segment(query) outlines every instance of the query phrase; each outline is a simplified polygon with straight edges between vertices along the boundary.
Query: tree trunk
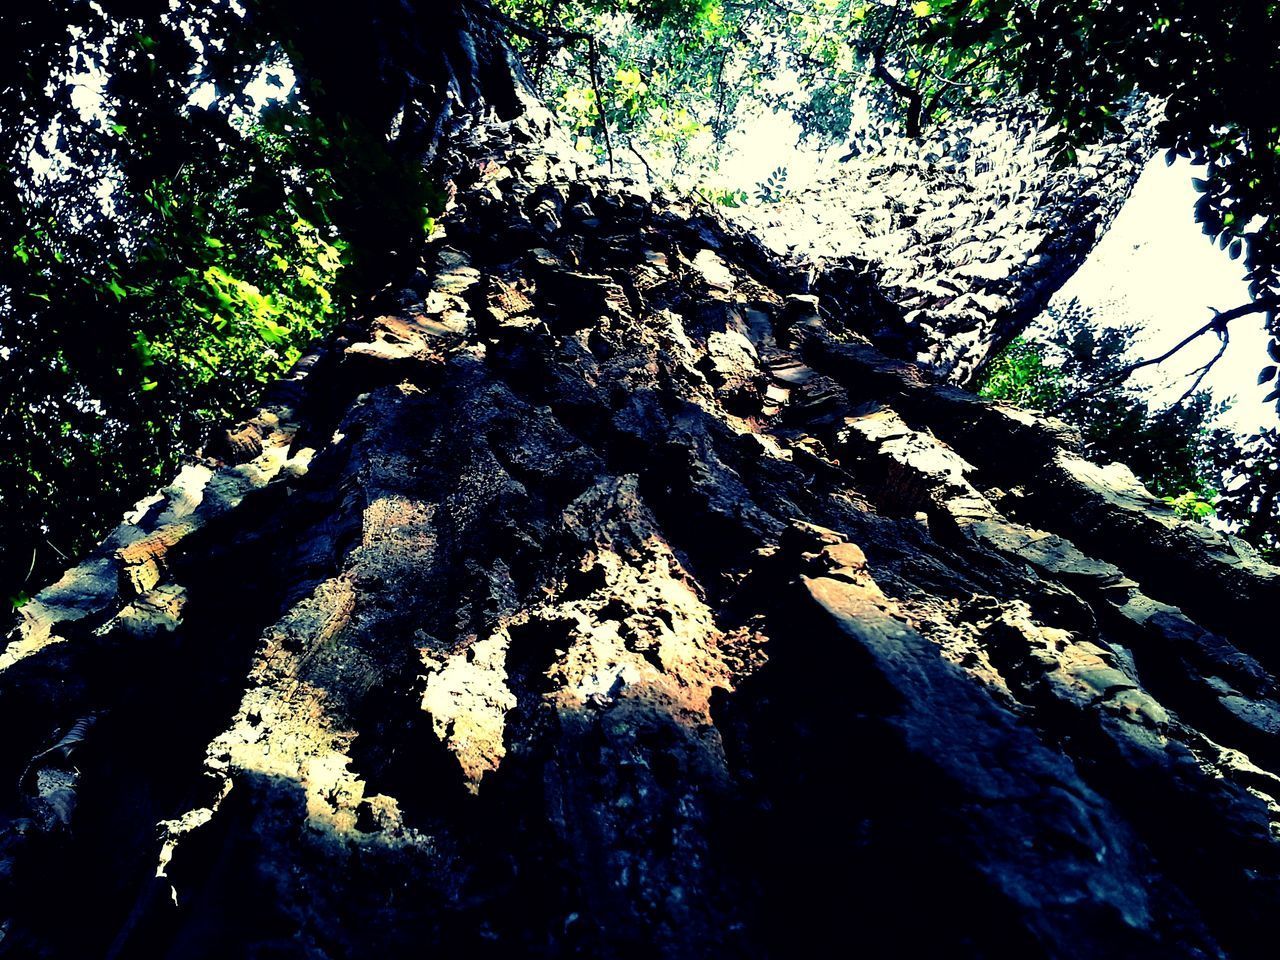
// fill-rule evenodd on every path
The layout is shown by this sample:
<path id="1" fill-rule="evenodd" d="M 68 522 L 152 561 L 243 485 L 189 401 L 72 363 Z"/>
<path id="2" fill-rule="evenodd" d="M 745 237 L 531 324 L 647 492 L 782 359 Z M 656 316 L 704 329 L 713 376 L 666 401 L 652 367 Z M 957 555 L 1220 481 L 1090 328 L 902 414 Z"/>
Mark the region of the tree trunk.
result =
<path id="1" fill-rule="evenodd" d="M 859 337 L 854 316 L 831 316 L 755 241 L 678 205 L 594 180 L 542 144 L 541 121 L 525 116 L 452 143 L 457 202 L 428 260 L 273 389 L 260 412 L 128 519 L 95 554 L 33 600 L 0 663 L 5 830 L 1 833 L 7 957 L 409 957 L 456 949 L 470 956 L 755 957 L 843 953 L 872 957 L 1260 957 L 1269 954 L 1280 887 L 1280 716 L 1275 639 L 1261 629 L 1280 601 L 1280 575 L 1204 528 L 1179 521 L 1124 471 L 1081 461 L 1061 423 L 978 400 Z"/>
<path id="2" fill-rule="evenodd" d="M 1054 163 L 1060 146 L 1054 131 L 1043 129 L 1043 112 L 1031 101 L 1012 101 L 935 129 L 923 140 L 888 137 L 872 151 L 845 158 L 838 171 L 781 202 L 744 207 L 732 212 L 741 222 L 759 229 L 772 246 L 818 268 L 811 285 L 825 298 L 827 309 L 845 311 L 858 330 L 893 355 L 920 360 L 956 384 L 972 386 L 988 361 L 1041 314 L 1053 296 L 1082 265 L 1116 217 L 1153 154 L 1159 110 L 1140 98 L 1125 110 L 1119 129 L 1068 166 Z M 874 295 L 866 298 L 867 281 L 850 284 L 850 275 L 872 274 Z M 863 293 L 862 300 L 848 300 L 849 292 Z"/>

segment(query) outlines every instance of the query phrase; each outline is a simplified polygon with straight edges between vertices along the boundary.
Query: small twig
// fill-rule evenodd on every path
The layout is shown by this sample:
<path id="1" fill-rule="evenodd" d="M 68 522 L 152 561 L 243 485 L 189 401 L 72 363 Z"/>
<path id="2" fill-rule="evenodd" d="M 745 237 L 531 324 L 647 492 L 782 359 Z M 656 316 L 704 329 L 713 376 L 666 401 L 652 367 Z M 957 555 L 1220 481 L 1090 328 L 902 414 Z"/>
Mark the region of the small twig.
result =
<path id="1" fill-rule="evenodd" d="M 1228 345 L 1230 336 L 1228 328 L 1222 326 L 1220 334 L 1220 344 L 1219 348 L 1213 357 L 1196 371 L 1196 378 L 1189 388 L 1185 391 L 1173 405 L 1177 407 L 1194 395 L 1207 375 L 1223 356 Z"/>
<path id="2" fill-rule="evenodd" d="M 808 54 L 801 52 L 794 52 L 790 54 L 792 62 L 800 64 L 808 72 L 806 76 L 833 84 L 852 83 L 852 77 L 843 77 L 836 73 L 827 72 L 828 65 Z"/>
<path id="3" fill-rule="evenodd" d="M 627 144 L 629 150 L 639 159 L 649 177 L 650 181 L 656 183 L 657 179 L 651 166 L 644 156 L 629 138 Z"/>
<path id="4" fill-rule="evenodd" d="M 944 77 L 927 64 L 912 44 L 906 43 L 905 48 L 915 61 L 919 69 L 941 85 L 923 108 L 922 113 L 931 118 L 948 87 L 964 90 L 975 90 L 986 86 L 981 82 L 962 82 L 955 78 L 963 76 L 997 52 L 1001 48 L 996 48 L 971 62 L 955 74 L 952 78 Z"/>
<path id="5" fill-rule="evenodd" d="M 771 6 L 779 12 L 787 16 L 791 16 L 801 12 L 775 0 L 765 0 L 766 3 Z M 754 4 L 742 2 L 730 2 L 725 5 L 734 9 L 751 9 Z"/>
<path id="6" fill-rule="evenodd" d="M 1280 296 L 1268 296 L 1221 313 L 1216 312 L 1212 320 L 1198 328 L 1165 352 L 1157 356 L 1128 364 L 1111 376 L 1061 402 L 1048 412 L 1054 415 L 1082 400 L 1124 383 L 1134 373 L 1141 369 L 1164 362 L 1190 344 L 1208 333 L 1217 331 L 1224 339 L 1223 349 L 1225 349 L 1226 324 L 1242 316 L 1256 313 L 1274 311 L 1280 304 Z"/>

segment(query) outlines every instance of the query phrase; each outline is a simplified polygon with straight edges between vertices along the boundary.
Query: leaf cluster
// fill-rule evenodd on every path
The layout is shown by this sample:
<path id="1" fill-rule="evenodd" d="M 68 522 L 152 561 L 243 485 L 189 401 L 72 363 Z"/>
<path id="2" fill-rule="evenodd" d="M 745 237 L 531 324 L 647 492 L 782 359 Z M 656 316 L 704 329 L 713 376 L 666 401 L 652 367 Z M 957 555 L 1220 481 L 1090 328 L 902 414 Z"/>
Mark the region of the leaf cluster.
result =
<path id="1" fill-rule="evenodd" d="M 198 449 L 213 427 L 250 407 L 260 387 L 298 359 L 310 341 L 325 332 L 375 271 L 385 277 L 392 255 L 422 241 L 445 202 L 416 151 L 395 149 L 388 129 L 398 101 L 335 85 L 326 51 L 300 30 L 287 35 L 278 29 L 292 4 L 215 1 L 178 7 L 146 0 L 87 3 L 53 0 L 0 11 L 0 332 L 0 596 L 19 600 L 117 522 L 122 511 L 175 469 L 180 451 Z M 377 77 L 359 63 L 358 30 L 351 30 L 343 56 L 359 77 Z"/>
<path id="2" fill-rule="evenodd" d="M 1154 402 L 1149 392 L 1133 386 L 1117 386 L 1061 408 L 1060 415 L 1080 431 L 1087 456 L 1099 462 L 1125 462 L 1151 491 L 1189 520 L 1219 519 L 1265 553 L 1273 556 L 1280 545 L 1280 471 L 1276 467 L 1280 446 L 1276 430 L 1265 430 L 1245 440 L 1220 422 L 1227 405 L 1214 402 L 1208 392 L 1200 391 L 1171 406 Z M 1101 326 L 1091 311 L 1073 300 L 1064 307 L 1051 309 L 1049 326 L 1038 334 L 1014 339 L 988 364 L 978 392 L 984 397 L 1038 409 L 1050 409 L 1121 368 L 1137 332 L 1131 328 Z"/>

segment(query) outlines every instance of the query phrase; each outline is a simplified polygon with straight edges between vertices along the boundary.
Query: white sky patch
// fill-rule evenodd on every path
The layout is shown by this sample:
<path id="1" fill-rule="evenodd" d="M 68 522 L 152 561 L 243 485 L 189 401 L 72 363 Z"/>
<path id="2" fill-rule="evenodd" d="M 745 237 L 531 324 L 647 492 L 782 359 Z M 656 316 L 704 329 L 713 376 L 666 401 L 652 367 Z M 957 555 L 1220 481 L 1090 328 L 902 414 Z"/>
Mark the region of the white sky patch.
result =
<path id="1" fill-rule="evenodd" d="M 279 62 L 263 67 L 246 86 L 245 91 L 253 103 L 253 111 L 259 112 L 267 107 L 271 101 L 285 101 L 292 95 L 296 82 L 296 77 L 290 64 L 281 57 Z M 273 85 L 272 77 L 279 82 Z"/>
<path id="2" fill-rule="evenodd" d="M 1224 311 L 1249 302 L 1242 261 L 1234 261 L 1206 237 L 1193 219 L 1193 205 L 1198 195 L 1189 181 L 1196 169 L 1183 159 L 1169 167 L 1160 156 L 1148 165 L 1118 217 L 1082 267 L 1054 298 L 1054 304 L 1064 304 L 1073 297 L 1095 311 L 1095 317 L 1107 324 L 1138 326 L 1133 359 L 1159 354 L 1211 319 L 1210 306 Z M 1230 324 L 1230 343 L 1224 355 L 1204 381 L 1215 399 L 1235 401 L 1225 419 L 1240 429 L 1249 431 L 1278 422 L 1274 406 L 1260 402 L 1269 389 L 1256 383 L 1258 370 L 1266 363 L 1266 336 L 1262 315 L 1241 317 Z M 1133 381 L 1154 387 L 1158 399 L 1173 402 L 1192 384 L 1187 375 L 1212 357 L 1220 343 L 1211 333 L 1162 364 L 1139 372 Z"/>
<path id="3" fill-rule="evenodd" d="M 108 77 L 98 65 L 92 65 L 90 69 L 71 78 L 70 82 L 73 88 L 70 97 L 71 104 L 79 113 L 83 122 L 89 122 L 102 113 L 102 105 L 105 95 L 105 89 Z"/>
<path id="4" fill-rule="evenodd" d="M 802 189 L 831 176 L 832 170 L 838 168 L 838 159 L 847 152 L 847 146 L 840 144 L 823 148 L 814 141 L 801 142 L 802 129 L 789 110 L 773 110 L 758 101 L 744 108 L 745 113 L 727 139 L 717 175 L 717 184 L 730 188 L 746 189 L 750 195 L 756 184 L 764 180 L 780 166 L 788 170 L 786 186 L 790 189 Z M 767 84 L 770 88 L 782 92 L 798 90 L 802 85 L 798 74 L 791 70 L 785 70 Z M 854 109 L 854 127 L 870 119 L 866 106 L 860 104 Z"/>
<path id="5" fill-rule="evenodd" d="M 273 101 L 285 102 L 292 94 L 296 83 L 296 77 L 290 65 L 281 58 L 280 62 L 260 68 L 245 88 L 245 92 L 252 103 L 248 115 L 259 113 Z M 219 92 L 214 84 L 206 81 L 194 86 L 188 97 L 188 102 L 197 108 L 208 109 L 218 100 Z M 269 79 L 274 76 L 278 82 L 278 86 Z"/>
<path id="6" fill-rule="evenodd" d="M 752 193 L 755 184 L 766 179 L 776 168 L 783 167 L 788 171 L 786 186 L 791 189 L 800 189 L 831 175 L 832 168 L 847 148 L 837 147 L 822 149 L 798 142 L 802 131 L 790 113 L 783 111 L 776 112 L 760 107 L 729 136 L 717 179 L 727 186 L 740 188 Z"/>

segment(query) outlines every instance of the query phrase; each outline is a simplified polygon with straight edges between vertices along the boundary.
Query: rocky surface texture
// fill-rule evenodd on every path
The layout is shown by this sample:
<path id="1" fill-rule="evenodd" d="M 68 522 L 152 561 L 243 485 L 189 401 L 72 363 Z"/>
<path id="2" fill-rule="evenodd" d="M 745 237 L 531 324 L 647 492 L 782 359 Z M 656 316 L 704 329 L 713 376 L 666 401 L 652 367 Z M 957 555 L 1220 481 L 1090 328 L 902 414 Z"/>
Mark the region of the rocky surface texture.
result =
<path id="1" fill-rule="evenodd" d="M 1031 104 L 1014 101 L 993 109 L 975 120 L 951 122 L 919 141 L 893 136 L 843 163 L 832 177 L 774 203 L 744 206 L 730 214 L 757 233 L 771 248 L 815 270 L 815 288 L 844 308 L 863 316 L 857 328 L 887 351 L 924 362 L 956 383 L 970 384 L 986 359 L 1031 323 L 1083 262 L 1118 213 L 1152 154 L 1158 112 L 1141 103 L 1131 108 L 1116 136 L 1079 154 L 1076 164 L 1054 165 L 1059 147 Z M 870 304 L 842 302 L 852 274 L 871 273 L 884 300 L 873 310 Z"/>
<path id="2" fill-rule="evenodd" d="M 523 119 L 458 145 L 455 206 L 420 272 L 393 286 L 274 389 L 255 418 L 231 430 L 87 559 L 28 605 L 0 664 L 3 934 L 0 955 L 19 957 L 311 958 L 406 957 L 453 949 L 481 957 L 782 957 L 837 952 L 866 957 L 1269 958 L 1280 891 L 1280 649 L 1261 628 L 1280 603 L 1280 573 L 1208 530 L 1179 521 L 1120 468 L 1085 463 L 1061 424 L 979 400 L 861 337 L 862 317 L 838 305 L 875 301 L 876 291 L 852 275 L 840 297 L 821 300 L 756 242 L 682 207 L 593 180 L 541 148 L 535 122 Z"/>

